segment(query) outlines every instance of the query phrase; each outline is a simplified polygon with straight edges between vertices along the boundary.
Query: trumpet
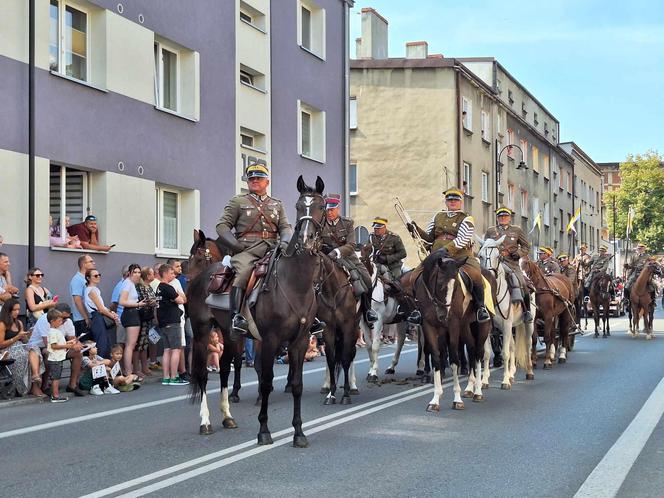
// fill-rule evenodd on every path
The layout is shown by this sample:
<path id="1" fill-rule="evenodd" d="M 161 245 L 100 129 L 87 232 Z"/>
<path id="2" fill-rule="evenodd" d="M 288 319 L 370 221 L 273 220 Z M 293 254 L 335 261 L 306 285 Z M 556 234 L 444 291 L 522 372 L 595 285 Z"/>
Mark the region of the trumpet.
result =
<path id="1" fill-rule="evenodd" d="M 429 255 L 429 248 L 430 244 L 423 239 L 416 230 L 412 232 L 409 231 L 416 245 L 418 252 L 418 256 L 421 262 Z M 399 198 L 395 196 L 395 202 L 394 206 L 397 214 L 406 228 L 409 224 L 413 224 L 413 220 L 408 214 Z"/>

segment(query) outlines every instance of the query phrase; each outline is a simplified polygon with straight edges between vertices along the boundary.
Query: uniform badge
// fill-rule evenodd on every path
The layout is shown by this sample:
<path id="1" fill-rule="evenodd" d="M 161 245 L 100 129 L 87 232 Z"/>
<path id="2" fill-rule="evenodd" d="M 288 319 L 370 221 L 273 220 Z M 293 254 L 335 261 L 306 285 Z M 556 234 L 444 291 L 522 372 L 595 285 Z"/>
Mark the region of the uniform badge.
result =
<path id="1" fill-rule="evenodd" d="M 510 240 L 514 241 L 515 239 L 515 237 L 511 237 Z"/>
<path id="2" fill-rule="evenodd" d="M 246 214 L 247 216 L 251 216 L 251 210 L 247 210 Z"/>
<path id="3" fill-rule="evenodd" d="M 453 227 L 456 227 L 457 225 L 456 221 L 455 223 L 454 221 L 452 224 Z"/>

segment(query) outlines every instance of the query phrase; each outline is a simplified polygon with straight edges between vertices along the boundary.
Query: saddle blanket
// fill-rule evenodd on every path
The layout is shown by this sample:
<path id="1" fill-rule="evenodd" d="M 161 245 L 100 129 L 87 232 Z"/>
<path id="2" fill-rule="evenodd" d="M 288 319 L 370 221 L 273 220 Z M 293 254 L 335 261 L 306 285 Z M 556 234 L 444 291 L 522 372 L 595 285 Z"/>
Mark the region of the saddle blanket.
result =
<path id="1" fill-rule="evenodd" d="M 261 336 L 250 312 L 250 309 L 254 307 L 258 298 L 262 282 L 259 280 L 251 291 L 249 295 L 245 300 L 245 303 L 243 307 L 243 313 L 249 324 L 249 330 L 252 336 L 257 340 L 262 340 Z M 219 309 L 225 311 L 231 311 L 230 302 L 230 293 L 225 293 L 223 294 L 209 294 L 204 302 L 211 308 Z"/>
<path id="2" fill-rule="evenodd" d="M 497 314 L 496 313 L 492 297 L 491 288 L 490 284 L 484 276 L 482 276 L 484 288 L 484 297 L 485 305 L 488 311 L 493 315 Z M 460 273 L 457 275 L 457 279 L 460 284 L 464 297 L 468 297 L 469 292 L 466 286 Z"/>

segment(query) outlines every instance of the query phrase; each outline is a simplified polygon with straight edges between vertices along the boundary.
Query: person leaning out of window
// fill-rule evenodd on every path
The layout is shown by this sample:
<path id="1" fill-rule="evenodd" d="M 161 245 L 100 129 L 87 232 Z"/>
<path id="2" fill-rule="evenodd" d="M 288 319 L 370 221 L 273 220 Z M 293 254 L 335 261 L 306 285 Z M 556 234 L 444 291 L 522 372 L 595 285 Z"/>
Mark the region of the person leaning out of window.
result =
<path id="1" fill-rule="evenodd" d="M 108 358 L 110 354 L 111 346 L 109 334 L 107 328 L 109 328 L 119 321 L 118 315 L 105 306 L 98 286 L 100 282 L 101 276 L 100 272 L 96 269 L 88 269 L 85 274 L 86 284 L 84 299 L 86 310 L 91 320 L 90 330 L 92 335 L 92 339 L 97 345 L 99 353 L 102 357 Z"/>
<path id="2" fill-rule="evenodd" d="M 70 236 L 77 236 L 83 249 L 90 250 L 94 250 L 108 252 L 113 248 L 115 244 L 111 245 L 102 245 L 99 241 L 98 229 L 96 216 L 92 215 L 88 215 L 83 222 L 68 227 L 67 230 Z"/>
<path id="3" fill-rule="evenodd" d="M 57 300 L 54 299 L 49 289 L 43 286 L 43 280 L 45 276 L 44 272 L 38 267 L 31 268 L 26 277 L 26 287 L 24 294 L 27 312 L 27 328 L 31 329 L 42 314 L 48 311 L 48 309 L 55 307 Z"/>

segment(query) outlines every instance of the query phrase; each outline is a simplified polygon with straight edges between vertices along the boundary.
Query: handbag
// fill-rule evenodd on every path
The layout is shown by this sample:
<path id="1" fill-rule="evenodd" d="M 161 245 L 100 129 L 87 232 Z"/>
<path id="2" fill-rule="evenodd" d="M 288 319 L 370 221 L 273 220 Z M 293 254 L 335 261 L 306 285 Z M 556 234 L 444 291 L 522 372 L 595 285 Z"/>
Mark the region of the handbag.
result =
<path id="1" fill-rule="evenodd" d="M 117 325 L 116 324 L 115 320 L 105 315 L 102 315 L 102 316 L 106 329 L 111 329 L 115 327 Z"/>

